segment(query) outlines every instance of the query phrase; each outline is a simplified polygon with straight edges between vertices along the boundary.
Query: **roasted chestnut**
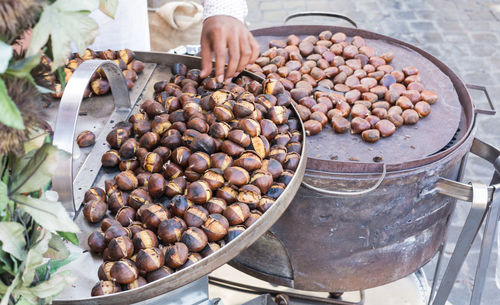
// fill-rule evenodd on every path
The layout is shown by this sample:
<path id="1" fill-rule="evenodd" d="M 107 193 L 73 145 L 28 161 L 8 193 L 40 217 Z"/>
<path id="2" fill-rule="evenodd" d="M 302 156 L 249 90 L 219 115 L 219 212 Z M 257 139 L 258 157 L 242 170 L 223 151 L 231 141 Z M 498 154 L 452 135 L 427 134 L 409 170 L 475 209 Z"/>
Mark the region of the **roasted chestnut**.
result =
<path id="1" fill-rule="evenodd" d="M 217 241 L 223 238 L 227 233 L 229 227 L 229 223 L 227 219 L 223 216 L 219 214 L 210 214 L 207 218 L 202 227 L 202 228 L 206 235 L 209 241 Z"/>
<path id="2" fill-rule="evenodd" d="M 95 252 L 100 253 L 106 248 L 106 244 L 107 244 L 103 233 L 98 231 L 94 231 L 89 235 L 88 240 L 88 245 L 90 249 L 91 250 Z"/>
<path id="3" fill-rule="evenodd" d="M 233 226 L 228 229 L 228 233 L 225 238 L 225 242 L 228 243 L 235 239 L 238 236 L 245 231 L 245 227 L 241 225 L 236 225 L 238 226 Z"/>
<path id="4" fill-rule="evenodd" d="M 98 200 L 91 200 L 87 202 L 84 203 L 84 205 L 83 214 L 87 221 L 94 223 L 99 221 L 104 217 L 107 210 L 107 206 L 105 202 L 101 200 L 97 199 Z"/>
<path id="5" fill-rule="evenodd" d="M 228 167 L 224 172 L 224 176 L 227 181 L 232 184 L 239 186 L 247 184 L 249 182 L 250 178 L 248 171 L 243 168 L 235 166 L 231 167 Z"/>
<path id="6" fill-rule="evenodd" d="M 150 230 L 145 229 L 140 231 L 136 233 L 132 240 L 135 252 L 137 252 L 142 249 L 152 248 L 153 247 L 157 247 L 158 245 L 158 240 L 155 233 Z"/>
<path id="7" fill-rule="evenodd" d="M 183 177 L 178 177 L 172 180 L 171 180 L 166 184 L 165 189 L 165 195 L 171 197 L 182 194 L 184 193 L 186 186 L 186 179 Z"/>
<path id="8" fill-rule="evenodd" d="M 132 282 L 136 280 L 139 272 L 134 262 L 128 259 L 121 259 L 112 266 L 110 270 L 110 274 L 112 279 L 121 284 L 127 284 Z"/>
<path id="9" fill-rule="evenodd" d="M 99 296 L 111 294 L 116 293 L 121 291 L 121 287 L 120 286 L 117 282 L 111 281 L 100 281 L 93 287 L 91 292 L 91 296 Z"/>
<path id="10" fill-rule="evenodd" d="M 162 196 L 164 196 L 163 195 L 165 191 L 165 185 L 166 183 L 164 178 L 161 174 L 157 173 L 153 173 L 150 177 L 148 181 L 148 186 L 147 184 L 149 194 L 154 198 L 158 198 Z"/>
<path id="11" fill-rule="evenodd" d="M 162 242 L 167 243 L 172 243 L 180 241 L 181 236 L 183 232 L 187 229 L 187 226 L 183 219 L 178 217 L 174 217 L 167 220 L 163 220 L 160 224 L 157 232 L 159 237 Z"/>
<path id="12" fill-rule="evenodd" d="M 139 209 L 137 213 L 141 220 L 148 229 L 156 230 L 159 225 L 161 221 L 165 220 L 169 218 L 169 211 L 164 208 L 160 205 L 156 204 L 148 204 L 143 206 Z"/>
<path id="13" fill-rule="evenodd" d="M 163 163 L 163 161 L 160 155 L 156 153 L 152 152 L 146 154 L 142 161 L 142 168 L 147 171 L 153 173 L 157 173 L 161 171 Z"/>
<path id="14" fill-rule="evenodd" d="M 210 160 L 212 168 L 218 168 L 224 171 L 227 168 L 232 165 L 232 158 L 226 154 L 222 152 L 218 152 L 210 156 Z"/>
<path id="15" fill-rule="evenodd" d="M 95 144 L 95 134 L 91 131 L 85 130 L 87 131 L 82 131 L 77 137 L 77 143 L 79 146 L 80 147 L 87 147 L 92 145 Z"/>
<path id="16" fill-rule="evenodd" d="M 103 154 L 101 158 L 101 162 L 104 167 L 113 167 L 117 166 L 120 162 L 120 157 L 119 153 L 115 150 L 110 150 Z"/>
<path id="17" fill-rule="evenodd" d="M 186 198 L 198 204 L 202 204 L 206 202 L 211 198 L 212 194 L 211 188 L 207 182 L 202 180 L 197 181 L 193 182 L 187 187 L 186 192 Z"/>
<path id="18" fill-rule="evenodd" d="M 203 258 L 208 256 L 219 250 L 221 247 L 221 246 L 214 242 L 210 242 L 212 243 L 208 243 L 199 253 Z"/>
<path id="19" fill-rule="evenodd" d="M 178 270 L 181 270 L 186 268 L 196 263 L 202 259 L 203 258 L 200 254 L 196 253 L 190 253 L 188 257 L 185 264 L 178 268 Z"/>
<path id="20" fill-rule="evenodd" d="M 106 201 L 106 195 L 105 191 L 101 188 L 97 187 L 93 187 L 91 188 L 85 192 L 84 197 L 84 202 L 86 202 L 92 200 L 99 200 Z"/>
<path id="21" fill-rule="evenodd" d="M 189 208 L 185 211 L 185 212 L 183 216 L 184 220 L 188 227 L 199 227 L 207 220 L 208 214 L 209 214 L 207 210 L 201 206 L 197 205 L 194 206 Z"/>
<path id="22" fill-rule="evenodd" d="M 119 149 L 123 143 L 127 140 L 129 136 L 129 132 L 122 128 L 115 128 L 107 135 L 106 140 L 112 148 L 117 149 Z"/>
<path id="23" fill-rule="evenodd" d="M 119 153 L 122 158 L 127 159 L 134 157 L 137 152 L 139 148 L 139 143 L 133 138 L 129 138 L 122 144 L 119 150 Z"/>
<path id="24" fill-rule="evenodd" d="M 212 191 L 217 189 L 223 185 L 225 181 L 224 176 L 224 174 L 222 170 L 218 168 L 211 168 L 213 169 L 209 169 L 203 174 L 202 179 L 207 183 L 209 187 Z"/>
<path id="25" fill-rule="evenodd" d="M 174 215 L 178 216 L 179 217 L 183 217 L 184 214 L 186 210 L 190 207 L 194 205 L 194 203 L 186 198 L 185 196 L 181 195 L 176 195 L 171 199 L 170 204 L 170 209 Z"/>
<path id="26" fill-rule="evenodd" d="M 121 225 L 125 227 L 130 225 L 133 221 L 135 217 L 136 212 L 134 208 L 128 206 L 124 206 L 118 210 L 115 216 L 115 218 Z"/>
<path id="27" fill-rule="evenodd" d="M 167 276 L 175 272 L 168 266 L 162 266 L 162 267 L 147 274 L 146 277 L 147 282 L 152 282 L 158 280 Z"/>
<path id="28" fill-rule="evenodd" d="M 210 214 L 222 214 L 225 209 L 226 209 L 227 205 L 225 200 L 221 198 L 215 197 L 212 198 L 204 204 L 204 206 Z"/>
<path id="29" fill-rule="evenodd" d="M 164 253 L 160 249 L 153 247 L 149 248 L 138 250 L 136 261 L 137 266 L 141 271 L 150 272 L 156 270 L 160 268 L 164 265 L 165 261 Z"/>
<path id="30" fill-rule="evenodd" d="M 117 221 L 113 218 L 107 217 L 102 220 L 100 227 L 102 231 L 102 232 L 106 232 L 107 229 L 111 226 L 116 224 L 120 225 L 118 221 Z"/>
<path id="31" fill-rule="evenodd" d="M 232 204 L 225 209 L 223 213 L 224 217 L 228 220 L 229 224 L 234 225 L 240 224 L 244 222 L 249 217 L 250 211 L 250 210 L 247 204 L 239 202 Z"/>
<path id="32" fill-rule="evenodd" d="M 109 252 L 108 253 L 109 257 L 114 261 L 119 260 L 123 258 L 129 258 L 132 256 L 134 249 L 131 239 L 127 236 L 126 235 L 124 236 L 120 236 L 113 239 L 109 242 L 107 248 Z"/>
<path id="33" fill-rule="evenodd" d="M 183 242 L 191 252 L 198 252 L 202 250 L 206 245 L 208 241 L 208 239 L 205 233 L 200 229 L 196 227 L 190 227 L 185 231 L 184 231 L 181 237 L 181 242 Z"/>
<path id="34" fill-rule="evenodd" d="M 254 224 L 262 215 L 262 214 L 260 211 L 256 210 L 252 210 L 250 213 L 249 217 L 247 219 L 244 223 L 245 227 L 247 227 L 247 228 Z"/>
<path id="35" fill-rule="evenodd" d="M 148 192 L 144 189 L 142 188 L 138 188 L 131 192 L 127 200 L 127 204 L 133 208 L 137 210 L 138 209 L 142 206 L 146 204 L 150 204 L 152 203 L 152 199 Z"/>
<path id="36" fill-rule="evenodd" d="M 120 236 L 126 236 L 131 237 L 131 232 L 126 228 L 125 228 L 118 223 L 118 224 L 111 225 L 105 232 L 104 235 L 105 239 L 107 243 L 113 239 Z"/>
<path id="37" fill-rule="evenodd" d="M 166 265 L 171 268 L 175 269 L 183 265 L 187 260 L 189 251 L 187 245 L 181 242 L 176 242 L 172 245 L 168 246 L 165 250 L 165 265 Z"/>

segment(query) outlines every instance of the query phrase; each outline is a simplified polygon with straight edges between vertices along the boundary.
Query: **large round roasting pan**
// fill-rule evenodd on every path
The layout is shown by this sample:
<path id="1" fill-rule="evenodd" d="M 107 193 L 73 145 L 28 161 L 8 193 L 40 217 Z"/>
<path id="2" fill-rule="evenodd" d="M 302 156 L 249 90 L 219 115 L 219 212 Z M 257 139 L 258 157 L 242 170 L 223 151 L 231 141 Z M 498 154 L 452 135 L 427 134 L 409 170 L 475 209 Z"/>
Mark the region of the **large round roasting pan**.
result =
<path id="1" fill-rule="evenodd" d="M 444 239 L 448 221 L 456 200 L 432 191 L 440 179 L 461 180 L 461 166 L 473 142 L 475 111 L 469 93 L 460 78 L 443 63 L 428 53 L 407 43 L 382 35 L 363 30 L 342 27 L 301 25 L 266 28 L 252 31 L 262 48 L 266 50 L 271 39 L 285 39 L 288 35 L 295 34 L 302 38 L 308 35 L 317 35 L 324 30 L 346 33 L 349 38 L 359 35 L 378 52 L 392 51 L 395 56 L 391 64 L 398 68 L 410 65 L 418 67 L 425 87 L 436 91 L 441 98 L 432 107 L 432 114 L 413 127 L 403 126 L 391 138 L 381 139 L 376 145 L 364 143 L 353 134 L 337 135 L 331 129 L 325 130 L 318 136 L 308 137 L 307 168 L 303 183 L 291 205 L 265 236 L 233 260 L 234 266 L 261 279 L 299 289 L 318 291 L 350 291 L 374 287 L 402 278 L 415 271 L 431 259 Z M 372 162 L 374 156 L 382 156 L 382 163 Z M 348 161 L 352 157 L 359 158 L 358 162 Z"/>
<path id="2" fill-rule="evenodd" d="M 53 304 L 129 304 L 150 299 L 181 287 L 211 272 L 232 259 L 254 242 L 272 226 L 286 209 L 296 193 L 304 176 L 306 158 L 301 158 L 295 174 L 290 183 L 282 194 L 268 211 L 255 223 L 236 238 L 218 251 L 195 264 L 160 280 L 148 284 L 139 288 L 110 295 L 95 297 L 90 297 L 91 288 L 98 281 L 97 272 L 99 266 L 102 262 L 102 258 L 93 255 L 88 251 L 81 253 L 80 257 L 65 268 L 71 270 L 76 279 L 75 284 L 66 288 L 60 296 L 55 300 Z M 84 89 L 93 73 L 100 67 L 104 69 L 112 85 L 116 83 L 111 89 L 115 100 L 115 107 L 122 107 L 120 111 L 129 111 L 124 107 L 128 104 L 123 100 L 117 100 L 117 97 L 128 100 L 128 94 L 122 74 L 118 67 L 109 61 L 91 60 L 83 63 L 74 73 L 66 88 L 59 107 L 54 138 L 54 143 L 69 152 L 73 150 L 75 124 Z M 153 86 L 156 81 L 171 79 L 170 67 L 175 63 L 184 63 L 190 68 L 199 68 L 201 64 L 200 58 L 195 57 L 162 53 L 142 52 L 136 52 L 137 58 L 145 62 L 158 64 L 156 68 L 148 82 L 140 99 L 135 108 L 153 95 Z M 57 172 L 53 181 L 54 187 L 60 193 L 60 197 L 68 198 L 71 202 L 75 201 L 77 211 L 81 204 L 73 196 L 71 163 L 59 165 L 62 170 Z M 83 232 L 78 235 L 81 249 L 88 250 L 87 239 L 90 233 L 99 229 L 99 225 L 89 224 L 83 217 L 83 213 L 79 213 L 75 221 Z M 102 182 L 105 178 L 110 179 L 113 174 L 101 169 L 96 182 L 98 186 L 103 187 Z M 95 147 L 106 145 L 105 141 L 99 142 L 100 138 L 104 139 L 99 135 Z M 303 142 L 302 155 L 305 156 L 305 142 Z M 95 157 L 92 151 L 88 158 Z M 301 124 L 302 133 L 305 133 Z"/>

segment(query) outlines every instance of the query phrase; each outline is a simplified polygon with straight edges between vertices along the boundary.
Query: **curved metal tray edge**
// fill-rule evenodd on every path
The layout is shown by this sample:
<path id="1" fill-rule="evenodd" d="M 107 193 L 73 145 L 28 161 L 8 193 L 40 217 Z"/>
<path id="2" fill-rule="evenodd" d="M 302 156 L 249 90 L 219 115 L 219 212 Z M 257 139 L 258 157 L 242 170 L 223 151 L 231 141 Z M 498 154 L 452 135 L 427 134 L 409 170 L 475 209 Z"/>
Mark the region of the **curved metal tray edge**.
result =
<path id="1" fill-rule="evenodd" d="M 81 299 L 54 299 L 53 304 L 63 305 L 64 304 L 130 304 L 146 300 L 160 295 L 181 287 L 207 274 L 223 265 L 231 260 L 252 244 L 272 226 L 280 217 L 288 207 L 299 188 L 305 172 L 306 166 L 306 140 L 304 127 L 301 120 L 299 119 L 303 135 L 301 158 L 295 174 L 283 193 L 276 201 L 270 209 L 249 228 L 232 241 L 213 254 L 205 258 L 199 262 L 183 270 L 176 272 L 171 275 L 159 280 L 138 288 L 109 295 L 85 298 Z M 164 64 L 173 63 L 174 57 L 179 57 L 180 61 L 191 66 L 197 65 L 201 62 L 201 58 L 187 56 L 162 53 L 153 53 L 152 55 L 159 59 L 159 64 Z M 145 56 L 149 52 L 140 52 L 140 56 Z M 300 118 L 294 106 L 293 108 L 296 116 Z M 166 59 L 160 60 L 164 55 L 168 55 Z M 254 75 L 247 72 L 250 75 Z"/>

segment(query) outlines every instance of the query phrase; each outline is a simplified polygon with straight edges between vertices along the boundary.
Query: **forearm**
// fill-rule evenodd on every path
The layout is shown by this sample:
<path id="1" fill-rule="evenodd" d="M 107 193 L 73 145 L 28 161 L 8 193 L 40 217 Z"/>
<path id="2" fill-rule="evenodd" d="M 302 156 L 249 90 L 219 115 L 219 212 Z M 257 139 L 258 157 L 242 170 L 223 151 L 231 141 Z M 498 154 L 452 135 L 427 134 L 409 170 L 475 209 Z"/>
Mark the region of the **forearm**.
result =
<path id="1" fill-rule="evenodd" d="M 243 22 L 248 13 L 247 5 L 245 0 L 203 0 L 202 5 L 204 6 L 203 19 L 204 20 L 210 17 L 218 15 L 224 15 L 233 17 Z"/>

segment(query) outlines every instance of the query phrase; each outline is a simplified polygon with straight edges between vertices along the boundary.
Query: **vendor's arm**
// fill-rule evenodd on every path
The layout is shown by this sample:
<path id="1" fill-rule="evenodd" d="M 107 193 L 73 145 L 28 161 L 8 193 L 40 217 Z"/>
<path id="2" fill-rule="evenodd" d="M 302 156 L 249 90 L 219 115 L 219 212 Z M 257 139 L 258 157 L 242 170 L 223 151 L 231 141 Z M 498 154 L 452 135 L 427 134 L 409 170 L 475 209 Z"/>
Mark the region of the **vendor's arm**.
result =
<path id="1" fill-rule="evenodd" d="M 209 75 L 212 69 L 212 58 L 215 57 L 215 70 L 218 81 L 234 77 L 238 73 L 242 71 L 247 64 L 252 63 L 257 59 L 259 52 L 259 45 L 243 23 L 243 21 L 247 14 L 246 0 L 204 0 L 204 20 L 201 39 L 201 45 L 202 67 L 201 76 L 205 77 Z M 226 56 L 226 51 L 229 56 L 227 70 L 224 76 L 224 68 Z"/>

